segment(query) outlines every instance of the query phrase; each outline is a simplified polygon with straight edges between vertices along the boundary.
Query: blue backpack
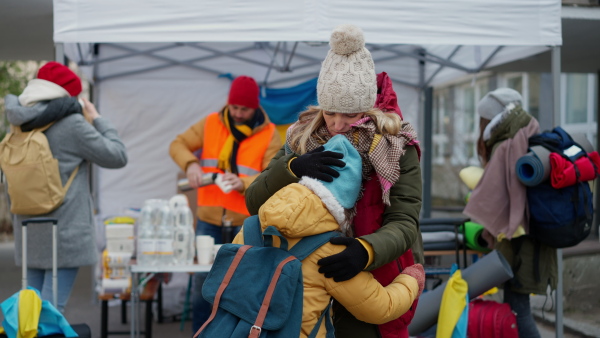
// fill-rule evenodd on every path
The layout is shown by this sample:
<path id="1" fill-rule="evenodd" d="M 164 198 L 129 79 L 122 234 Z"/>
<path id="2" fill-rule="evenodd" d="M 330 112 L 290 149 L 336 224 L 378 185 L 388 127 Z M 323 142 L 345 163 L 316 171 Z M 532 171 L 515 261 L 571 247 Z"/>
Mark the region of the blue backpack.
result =
<path id="1" fill-rule="evenodd" d="M 303 238 L 289 251 L 287 241 L 274 226 L 268 226 L 262 234 L 258 216 L 250 216 L 244 223 L 243 230 L 245 245 L 235 244 L 225 244 L 221 248 L 202 288 L 203 297 L 212 304 L 212 312 L 209 318 L 193 337 L 250 337 L 287 338 L 300 336 L 303 306 L 303 291 L 302 260 L 324 244 L 332 237 L 341 235 L 336 232 L 329 232 Z M 323 312 L 309 337 L 316 337 L 322 321 L 326 320 L 327 337 L 334 337 L 334 331 L 329 314 L 330 304 Z M 280 237 L 281 247 L 273 247 L 273 236 Z"/>
<path id="2" fill-rule="evenodd" d="M 574 185 L 558 189 L 553 188 L 549 180 L 534 186 L 527 187 L 527 198 L 530 214 L 529 225 L 530 231 L 529 235 L 538 242 L 554 248 L 563 248 L 573 246 L 585 239 L 590 233 L 593 214 L 593 202 L 591 190 L 587 182 L 579 182 L 579 172 L 575 166 L 577 181 Z M 587 155 L 583 148 L 573 140 L 571 136 L 560 127 L 556 127 L 551 131 L 547 131 L 529 138 L 529 146 L 541 145 L 550 151 L 559 154 L 564 158 L 574 163 L 576 159 Z M 569 152 L 565 153 L 566 149 L 576 150 Z"/>

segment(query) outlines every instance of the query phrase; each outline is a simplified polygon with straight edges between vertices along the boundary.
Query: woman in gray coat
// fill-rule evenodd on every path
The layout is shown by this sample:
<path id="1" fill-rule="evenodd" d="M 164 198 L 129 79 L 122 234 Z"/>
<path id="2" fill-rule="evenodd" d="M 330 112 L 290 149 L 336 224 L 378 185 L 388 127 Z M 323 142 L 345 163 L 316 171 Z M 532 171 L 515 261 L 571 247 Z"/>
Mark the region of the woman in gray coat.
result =
<path id="1" fill-rule="evenodd" d="M 55 122 L 52 126 L 45 131 L 53 156 L 58 160 L 61 179 L 64 185 L 73 171 L 79 168 L 61 206 L 47 214 L 34 217 L 58 218 L 58 304 L 53 304 L 62 312 L 68 299 L 79 267 L 97 263 L 97 255 L 92 202 L 89 180 L 91 162 L 106 168 L 120 168 L 125 166 L 127 162 L 125 147 L 119 138 L 115 129 L 108 121 L 100 116 L 92 103 L 85 99 L 80 103 L 76 97 L 81 91 L 81 83 L 79 77 L 65 66 L 55 62 L 49 62 L 39 69 L 36 79 L 31 80 L 21 95 L 6 95 L 5 100 L 6 113 L 9 122 L 13 125 L 20 126 L 24 132 Z M 37 226 L 33 225 L 28 233 L 28 284 L 41 291 L 42 299 L 52 300 L 52 283 L 51 226 Z M 17 265 L 22 265 L 21 230 L 21 221 L 34 216 L 29 215 L 14 215 L 13 223 L 15 238 L 15 260 Z"/>

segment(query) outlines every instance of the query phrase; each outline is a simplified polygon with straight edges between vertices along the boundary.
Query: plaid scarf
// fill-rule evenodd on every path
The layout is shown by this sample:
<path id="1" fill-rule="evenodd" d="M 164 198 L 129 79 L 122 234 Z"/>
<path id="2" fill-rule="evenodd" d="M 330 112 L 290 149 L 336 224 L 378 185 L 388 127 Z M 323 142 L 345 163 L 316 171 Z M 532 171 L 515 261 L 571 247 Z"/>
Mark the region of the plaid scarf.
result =
<path id="1" fill-rule="evenodd" d="M 363 180 L 368 180 L 373 170 L 374 170 L 379 180 L 382 191 L 382 197 L 384 204 L 390 206 L 390 201 L 389 197 L 391 188 L 397 181 L 400 176 L 400 158 L 405 152 L 406 145 L 414 145 L 418 143 L 416 139 L 416 132 L 410 123 L 406 122 L 402 122 L 402 126 L 400 132 L 395 135 L 388 134 L 384 135 L 376 133 L 376 126 L 374 121 L 369 117 L 364 117 L 352 125 L 350 130 L 343 135 L 353 144 L 360 154 L 362 161 L 362 176 Z M 307 152 L 315 149 L 324 144 L 332 137 L 329 133 L 326 126 L 322 125 L 309 139 L 306 145 Z M 291 147 L 290 140 L 295 128 L 290 128 L 286 142 Z M 291 148 L 292 151 L 298 153 L 298 149 Z M 362 196 L 362 191 L 359 197 L 359 200 Z"/>

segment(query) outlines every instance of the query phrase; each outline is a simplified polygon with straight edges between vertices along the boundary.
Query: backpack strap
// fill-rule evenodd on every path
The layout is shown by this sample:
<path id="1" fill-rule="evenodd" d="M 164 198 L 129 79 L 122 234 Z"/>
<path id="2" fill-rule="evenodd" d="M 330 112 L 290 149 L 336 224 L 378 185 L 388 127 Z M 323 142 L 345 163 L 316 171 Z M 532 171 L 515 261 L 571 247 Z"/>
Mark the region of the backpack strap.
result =
<path id="1" fill-rule="evenodd" d="M 52 122 L 44 126 L 39 128 L 35 128 L 34 130 L 38 131 L 43 132 L 50 128 L 54 123 L 55 122 Z M 20 130 L 20 127 L 19 128 Z"/>
<path id="2" fill-rule="evenodd" d="M 254 324 L 251 328 L 249 334 L 248 338 L 257 338 L 260 336 L 265 319 L 275 290 L 276 285 L 282 272 L 284 266 L 288 263 L 292 261 L 296 260 L 296 257 L 290 256 L 280 262 L 277 267 L 272 277 L 262 302 L 261 306 Z"/>
<path id="3" fill-rule="evenodd" d="M 326 243 L 329 242 L 330 238 L 335 237 L 341 236 L 340 232 L 332 231 L 319 234 L 305 237 L 301 240 L 288 251 L 301 261 L 317 249 Z"/>
<path id="4" fill-rule="evenodd" d="M 74 179 L 79 169 L 79 166 L 81 165 L 78 165 L 71 174 L 67 182 L 64 187 L 64 189 L 65 195 Z"/>
<path id="5" fill-rule="evenodd" d="M 262 234 L 262 231 L 258 217 L 258 215 L 254 215 L 245 219 L 243 226 L 243 231 L 244 243 L 248 245 L 260 247 L 264 246 Z"/>
<path id="6" fill-rule="evenodd" d="M 316 338 L 317 335 L 321 325 L 321 323 L 325 318 L 326 332 L 326 338 L 333 338 L 335 337 L 334 333 L 335 331 L 331 318 L 330 313 L 331 303 L 330 301 L 328 305 L 326 308 L 322 313 L 318 320 L 313 329 L 307 338 Z"/>
<path id="7" fill-rule="evenodd" d="M 204 329 L 215 317 L 218 310 L 219 305 L 221 297 L 228 285 L 245 253 L 252 247 L 248 245 L 243 245 L 245 246 L 240 247 L 234 258 L 223 279 L 215 296 L 211 314 L 207 321 L 203 324 L 201 328 L 195 333 L 193 337 L 196 338 Z"/>
<path id="8" fill-rule="evenodd" d="M 279 237 L 280 241 L 280 245 L 279 248 L 280 248 L 287 251 L 289 246 L 288 247 L 288 242 L 286 238 L 273 226 L 268 226 L 263 232 L 262 234 L 264 239 L 264 246 L 267 247 L 272 247 L 273 245 L 273 236 Z"/>

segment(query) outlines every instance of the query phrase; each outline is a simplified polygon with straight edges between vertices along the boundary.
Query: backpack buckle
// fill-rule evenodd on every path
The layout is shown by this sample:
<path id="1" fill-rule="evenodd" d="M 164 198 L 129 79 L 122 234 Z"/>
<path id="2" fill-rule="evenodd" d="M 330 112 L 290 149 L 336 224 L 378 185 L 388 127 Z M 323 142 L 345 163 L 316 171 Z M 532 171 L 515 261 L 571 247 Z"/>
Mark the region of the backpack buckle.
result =
<path id="1" fill-rule="evenodd" d="M 257 337 L 259 337 L 261 333 L 261 328 L 255 325 L 253 325 L 250 330 L 249 334 L 251 335 L 249 336 L 252 336 L 253 330 L 258 330 L 258 332 L 256 336 Z"/>

